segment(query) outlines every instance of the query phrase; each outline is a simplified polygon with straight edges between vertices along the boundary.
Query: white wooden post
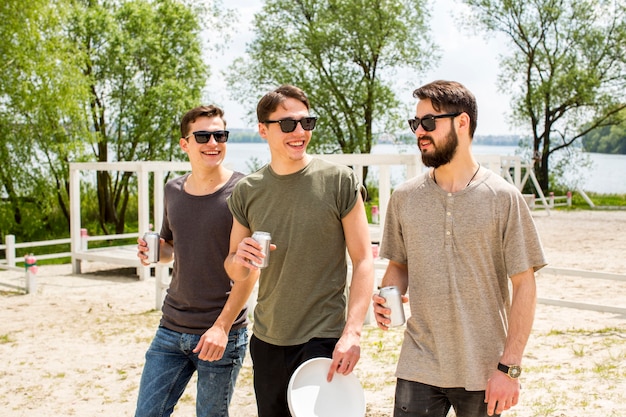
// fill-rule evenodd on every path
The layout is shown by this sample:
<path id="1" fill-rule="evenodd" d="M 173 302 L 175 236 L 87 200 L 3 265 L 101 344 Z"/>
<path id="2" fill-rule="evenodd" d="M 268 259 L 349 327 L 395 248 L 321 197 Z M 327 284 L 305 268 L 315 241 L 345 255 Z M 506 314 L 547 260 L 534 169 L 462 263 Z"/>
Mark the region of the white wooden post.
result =
<path id="1" fill-rule="evenodd" d="M 138 221 L 139 235 L 142 236 L 146 232 L 150 230 L 150 222 L 149 203 L 150 199 L 149 188 L 149 169 L 144 169 L 144 165 L 140 165 L 138 172 Z M 141 266 L 137 268 L 137 273 L 140 280 L 144 280 L 150 276 L 151 267 Z"/>
<path id="2" fill-rule="evenodd" d="M 16 263 L 15 256 L 16 255 L 15 250 L 15 235 L 6 235 L 5 238 L 5 242 L 6 250 L 5 248 L 6 255 L 7 265 L 11 267 L 15 267 Z"/>
<path id="3" fill-rule="evenodd" d="M 72 260 L 72 270 L 74 274 L 81 274 L 81 260 L 73 255 L 80 251 L 82 244 L 80 230 L 81 232 L 81 210 L 80 179 L 81 171 L 72 167 L 70 163 L 70 186 L 69 190 L 70 208 L 70 232 Z"/>
<path id="4" fill-rule="evenodd" d="M 153 218 L 154 230 L 158 232 L 160 231 L 163 220 L 164 198 L 164 171 L 161 169 L 154 171 L 153 176 L 153 185 L 154 191 L 153 204 L 154 209 Z"/>
<path id="5" fill-rule="evenodd" d="M 26 292 L 30 294 L 36 294 L 37 290 L 37 280 L 36 282 L 37 265 L 36 258 L 32 253 L 25 256 L 24 260 L 25 268 L 26 288 Z"/>
<path id="6" fill-rule="evenodd" d="M 166 293 L 166 292 L 169 287 L 171 278 L 169 273 L 170 265 L 156 265 L 155 275 L 156 289 L 155 293 L 156 297 L 155 302 L 155 310 L 161 310 Z"/>
<path id="7" fill-rule="evenodd" d="M 155 169 L 153 173 L 153 204 L 154 210 L 153 214 L 154 222 L 154 230 L 158 232 L 160 231 L 163 220 L 164 200 L 164 168 L 159 169 Z M 156 288 L 155 295 L 155 309 L 160 310 L 162 306 L 170 280 L 169 265 L 157 265 L 155 271 L 155 284 Z"/>
<path id="8" fill-rule="evenodd" d="M 81 250 L 83 251 L 87 251 L 88 249 L 88 232 L 86 228 L 82 228 L 80 229 L 81 245 Z"/>
<path id="9" fill-rule="evenodd" d="M 391 182 L 390 165 L 379 165 L 379 207 L 380 225 L 379 232 L 382 239 L 383 234 L 387 208 L 390 199 L 391 191 Z"/>

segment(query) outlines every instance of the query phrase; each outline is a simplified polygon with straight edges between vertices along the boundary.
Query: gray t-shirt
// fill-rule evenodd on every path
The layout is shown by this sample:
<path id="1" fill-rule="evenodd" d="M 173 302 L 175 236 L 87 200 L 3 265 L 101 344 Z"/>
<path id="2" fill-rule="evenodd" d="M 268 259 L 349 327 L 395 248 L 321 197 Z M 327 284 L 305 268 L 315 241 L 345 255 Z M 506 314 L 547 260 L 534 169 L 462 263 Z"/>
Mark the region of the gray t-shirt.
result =
<path id="1" fill-rule="evenodd" d="M 232 219 L 226 200 L 236 184 L 244 175 L 236 171 L 224 186 L 212 194 L 201 196 L 190 195 L 184 189 L 184 184 L 189 174 L 172 180 L 166 184 L 164 194 L 165 206 L 163 223 L 160 234 L 165 240 L 174 240 L 174 263 L 172 279 L 162 309 L 161 325 L 169 329 L 183 333 L 201 334 L 211 327 L 223 309 L 232 288 L 232 283 L 225 270 L 223 264 L 228 253 Z M 233 324 L 232 329 L 237 329 L 247 325 L 247 308 L 244 308 Z"/>
<path id="2" fill-rule="evenodd" d="M 233 216 L 244 226 L 253 231 L 263 231 L 271 233 L 272 241 L 278 247 L 270 253 L 269 266 L 262 270 L 259 280 L 259 290 L 257 304 L 255 309 L 253 331 L 255 336 L 267 343 L 283 346 L 303 344 L 315 337 L 331 338 L 340 336 L 345 325 L 346 298 L 344 294 L 347 270 L 346 249 L 342 220 L 353 208 L 358 200 L 360 187 L 357 177 L 349 167 L 334 164 L 315 158 L 303 169 L 290 175 L 277 175 L 268 165 L 240 181 L 228 201 Z"/>
<path id="3" fill-rule="evenodd" d="M 482 176 L 465 189 L 455 193 L 449 193 L 437 186 L 427 173 L 406 182 L 396 189 L 390 198 L 380 256 L 408 266 L 411 316 L 408 320 L 396 375 L 400 378 L 440 387 L 463 387 L 468 390 L 484 390 L 489 376 L 496 367 L 503 350 L 507 333 L 510 306 L 509 277 L 532 267 L 535 271 L 546 265 L 541 243 L 529 210 L 521 194 L 516 188 L 494 173 L 487 170 Z"/>

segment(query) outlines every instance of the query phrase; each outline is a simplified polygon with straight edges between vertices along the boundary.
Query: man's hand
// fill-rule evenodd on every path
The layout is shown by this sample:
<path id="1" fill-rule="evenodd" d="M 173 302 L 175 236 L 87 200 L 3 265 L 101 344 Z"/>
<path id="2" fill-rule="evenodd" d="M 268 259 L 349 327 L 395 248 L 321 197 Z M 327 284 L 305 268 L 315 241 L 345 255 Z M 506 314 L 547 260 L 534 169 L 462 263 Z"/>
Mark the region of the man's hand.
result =
<path id="1" fill-rule="evenodd" d="M 391 322 L 390 316 L 391 314 L 391 310 L 383 305 L 386 301 L 385 298 L 381 297 L 380 295 L 375 293 L 372 297 L 373 305 L 373 311 L 375 315 L 375 319 L 378 327 L 383 330 L 388 330 Z M 405 294 L 401 296 L 403 304 L 408 302 L 408 298 Z"/>
<path id="2" fill-rule="evenodd" d="M 198 357 L 202 360 L 209 361 L 216 361 L 221 359 L 225 351 L 228 341 L 228 334 L 223 329 L 213 326 L 206 331 L 201 337 L 193 352 L 198 353 Z"/>
<path id="3" fill-rule="evenodd" d="M 337 343 L 333 352 L 331 365 L 327 377 L 327 381 L 330 382 L 336 372 L 340 374 L 346 375 L 350 374 L 355 367 L 360 358 L 360 336 L 355 334 L 347 333 L 342 336 Z"/>
<path id="4" fill-rule="evenodd" d="M 520 384 L 518 379 L 511 378 L 499 370 L 495 370 L 488 382 L 485 394 L 485 401 L 488 405 L 487 410 L 488 415 L 500 414 L 504 411 L 509 409 L 518 403 L 520 391 Z"/>
<path id="5" fill-rule="evenodd" d="M 252 270 L 258 270 L 259 268 L 256 264 L 261 264 L 266 256 L 262 251 L 262 248 L 260 244 L 250 237 L 246 237 L 238 244 L 233 260 L 238 264 Z M 276 250 L 276 244 L 270 244 L 270 250 Z"/>

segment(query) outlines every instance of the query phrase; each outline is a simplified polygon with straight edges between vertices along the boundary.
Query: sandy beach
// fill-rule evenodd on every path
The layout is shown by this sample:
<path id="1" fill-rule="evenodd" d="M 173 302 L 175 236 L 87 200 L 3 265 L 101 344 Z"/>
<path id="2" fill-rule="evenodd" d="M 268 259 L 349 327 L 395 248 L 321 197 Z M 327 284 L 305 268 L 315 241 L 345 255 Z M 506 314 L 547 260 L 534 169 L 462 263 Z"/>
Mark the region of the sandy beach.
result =
<path id="1" fill-rule="evenodd" d="M 133 269 L 98 263 L 84 263 L 82 275 L 72 275 L 71 265 L 41 266 L 37 275 L 37 293 L 24 295 L 24 273 L 0 270 L 0 412 L 1 416 L 132 416 L 146 351 L 160 318 L 160 312 L 155 310 L 155 278 L 139 281 Z M 602 312 L 539 303 L 534 328 L 525 355 L 520 405 L 502 415 L 512 417 L 589 417 L 626 416 L 626 315 L 613 312 Z M 626 211 L 578 211 L 568 212 L 535 210 L 534 216 L 551 267 L 612 273 L 614 279 L 593 278 L 546 271 L 537 275 L 539 298 L 622 308 L 626 308 L 626 281 L 616 274 L 626 275 Z M 368 417 L 391 416 L 395 383 L 394 374 L 403 328 L 383 332 L 372 325 L 366 325 L 363 333 L 362 357 L 355 371 L 365 389 Z M 256 411 L 249 355 L 241 372 L 231 408 L 231 417 L 255 417 Z M 174 416 L 195 416 L 195 378 L 177 406 Z"/>

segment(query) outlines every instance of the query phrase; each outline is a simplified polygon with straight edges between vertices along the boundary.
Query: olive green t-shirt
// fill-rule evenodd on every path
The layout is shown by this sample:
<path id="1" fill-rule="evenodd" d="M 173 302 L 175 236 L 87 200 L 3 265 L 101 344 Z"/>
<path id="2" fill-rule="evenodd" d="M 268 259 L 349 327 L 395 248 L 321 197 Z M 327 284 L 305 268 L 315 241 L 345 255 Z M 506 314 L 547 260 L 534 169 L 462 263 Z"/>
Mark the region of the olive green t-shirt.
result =
<path id="1" fill-rule="evenodd" d="M 269 266 L 261 271 L 257 304 L 255 309 L 253 331 L 256 337 L 270 344 L 288 346 L 305 343 L 315 337 L 340 337 L 345 325 L 346 300 L 344 292 L 347 272 L 346 249 L 342 220 L 353 208 L 357 202 L 360 185 L 355 173 L 348 167 L 314 158 L 304 169 L 289 175 L 278 175 L 267 165 L 239 182 L 228 201 L 232 214 L 238 222 L 252 231 L 269 232 L 276 247 L 270 254 Z"/>

